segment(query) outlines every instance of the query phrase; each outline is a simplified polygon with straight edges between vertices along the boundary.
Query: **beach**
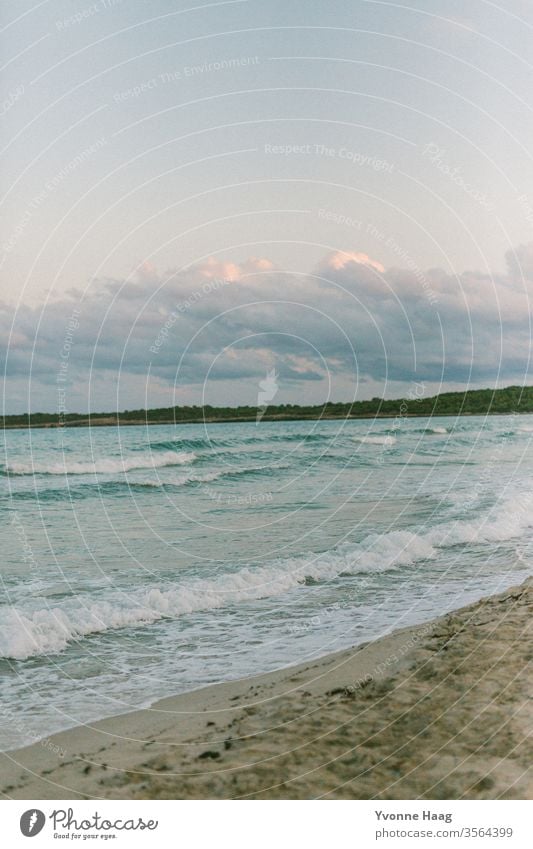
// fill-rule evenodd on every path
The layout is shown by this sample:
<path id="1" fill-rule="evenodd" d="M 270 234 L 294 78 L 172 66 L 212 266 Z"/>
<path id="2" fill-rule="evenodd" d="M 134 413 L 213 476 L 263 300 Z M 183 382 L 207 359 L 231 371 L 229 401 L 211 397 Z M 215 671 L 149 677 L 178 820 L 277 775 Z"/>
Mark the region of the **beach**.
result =
<path id="1" fill-rule="evenodd" d="M 268 674 L 217 685 L 161 700 L 151 707 L 62 732 L 33 745 L 0 755 L 0 788 L 4 798 L 25 799 L 229 799 L 528 799 L 533 793 L 531 728 L 533 719 L 530 632 L 533 607 L 533 577 L 524 583 L 422 624 L 404 628 L 360 646 Z"/>
<path id="2" fill-rule="evenodd" d="M 0 504 L 5 521 L 2 542 L 3 595 L 0 614 L 0 751 L 14 750 L 77 725 L 143 709 L 164 698 L 273 671 L 357 646 L 399 629 L 413 627 L 527 579 L 533 560 L 531 533 L 533 457 L 530 450 L 533 416 L 411 419 L 399 422 L 328 421 L 320 422 L 196 425 L 65 430 L 63 441 L 51 430 L 5 431 L 0 476 L 5 486 Z"/>

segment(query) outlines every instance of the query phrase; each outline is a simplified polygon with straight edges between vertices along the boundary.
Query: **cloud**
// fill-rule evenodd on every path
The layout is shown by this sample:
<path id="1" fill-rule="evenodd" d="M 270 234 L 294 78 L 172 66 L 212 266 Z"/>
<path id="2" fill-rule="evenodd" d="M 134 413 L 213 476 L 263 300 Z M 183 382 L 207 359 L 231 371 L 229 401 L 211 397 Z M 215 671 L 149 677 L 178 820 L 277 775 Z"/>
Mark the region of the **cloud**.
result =
<path id="1" fill-rule="evenodd" d="M 336 271 L 347 267 L 353 264 L 358 265 L 364 265 L 375 269 L 380 272 L 385 272 L 384 266 L 377 261 L 370 258 L 365 253 L 361 253 L 348 251 L 337 251 L 329 254 L 326 258 L 323 264 L 324 268 Z"/>
<path id="2" fill-rule="evenodd" d="M 528 279 L 533 281 L 533 242 L 525 245 L 521 245 L 506 253 L 506 259 L 510 277 L 516 280 Z"/>
<path id="3" fill-rule="evenodd" d="M 86 296 L 74 289 L 43 308 L 0 306 L 0 332 L 4 340 L 1 365 L 5 373 L 6 412 L 25 411 L 30 396 L 33 410 L 56 410 L 58 390 L 65 390 L 68 410 L 127 408 L 187 403 L 256 404 L 258 382 L 273 368 L 279 376 L 278 403 L 305 403 L 354 398 L 359 392 L 397 394 L 413 380 L 424 381 L 436 389 L 459 385 L 491 385 L 527 381 L 529 374 L 531 296 L 533 285 L 533 245 L 522 245 L 507 254 L 507 271 L 503 275 L 470 270 L 456 276 L 439 269 L 388 268 L 359 251 L 331 252 L 309 274 L 292 273 L 274 266 L 269 258 L 253 257 L 240 263 L 212 258 L 185 269 L 159 270 L 144 263 L 126 280 L 96 280 Z"/>

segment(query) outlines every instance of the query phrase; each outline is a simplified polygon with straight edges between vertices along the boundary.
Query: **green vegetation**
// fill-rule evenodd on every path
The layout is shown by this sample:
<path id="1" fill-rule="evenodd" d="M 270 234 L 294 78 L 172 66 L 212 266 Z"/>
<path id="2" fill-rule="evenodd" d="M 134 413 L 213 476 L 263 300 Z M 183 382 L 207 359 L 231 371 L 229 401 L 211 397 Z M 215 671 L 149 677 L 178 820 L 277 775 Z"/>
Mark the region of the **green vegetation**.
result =
<path id="1" fill-rule="evenodd" d="M 533 413 L 533 387 L 523 387 L 513 386 L 497 390 L 486 389 L 444 393 L 431 397 L 423 397 L 423 385 L 418 385 L 418 394 L 404 399 L 386 400 L 378 398 L 350 403 L 328 403 L 316 406 L 282 405 L 268 406 L 261 421 L 331 418 L 371 418 L 378 417 L 448 415 L 476 415 L 520 413 Z M 193 422 L 256 421 L 257 408 L 248 406 L 230 407 L 206 407 L 188 406 L 143 410 L 127 410 L 119 413 L 63 414 L 37 413 L 5 416 L 2 420 L 3 428 L 20 427 L 43 427 L 127 424 L 189 423 Z"/>

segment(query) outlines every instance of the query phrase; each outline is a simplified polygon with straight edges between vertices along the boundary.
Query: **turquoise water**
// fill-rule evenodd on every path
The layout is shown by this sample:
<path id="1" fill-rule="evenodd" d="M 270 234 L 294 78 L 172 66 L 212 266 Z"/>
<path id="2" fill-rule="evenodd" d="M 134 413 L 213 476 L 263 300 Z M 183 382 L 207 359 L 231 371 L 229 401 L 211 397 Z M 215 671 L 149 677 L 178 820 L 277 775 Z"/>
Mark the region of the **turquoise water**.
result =
<path id="1" fill-rule="evenodd" d="M 532 416 L 450 418 L 135 427 L 4 432 L 0 470 L 1 561 L 0 640 L 0 750 L 34 741 L 62 728 L 147 705 L 159 697 L 313 658 L 426 619 L 525 579 L 533 559 Z"/>

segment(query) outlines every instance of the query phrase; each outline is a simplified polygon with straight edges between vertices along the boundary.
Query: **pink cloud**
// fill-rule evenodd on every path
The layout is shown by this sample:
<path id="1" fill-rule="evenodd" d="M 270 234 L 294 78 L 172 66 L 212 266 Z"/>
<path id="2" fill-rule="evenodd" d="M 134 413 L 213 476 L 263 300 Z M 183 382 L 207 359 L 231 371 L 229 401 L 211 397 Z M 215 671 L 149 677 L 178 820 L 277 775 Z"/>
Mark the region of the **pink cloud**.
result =
<path id="1" fill-rule="evenodd" d="M 222 279 L 232 281 L 238 281 L 241 277 L 241 269 L 237 264 L 229 262 L 220 261 L 210 256 L 206 261 L 195 266 L 195 270 L 208 279 Z"/>
<path id="2" fill-rule="evenodd" d="M 384 266 L 377 261 L 370 258 L 368 254 L 350 251 L 337 251 L 328 255 L 324 262 L 324 267 L 336 270 L 344 269 L 348 264 L 353 263 L 373 268 L 381 273 L 385 272 Z"/>

